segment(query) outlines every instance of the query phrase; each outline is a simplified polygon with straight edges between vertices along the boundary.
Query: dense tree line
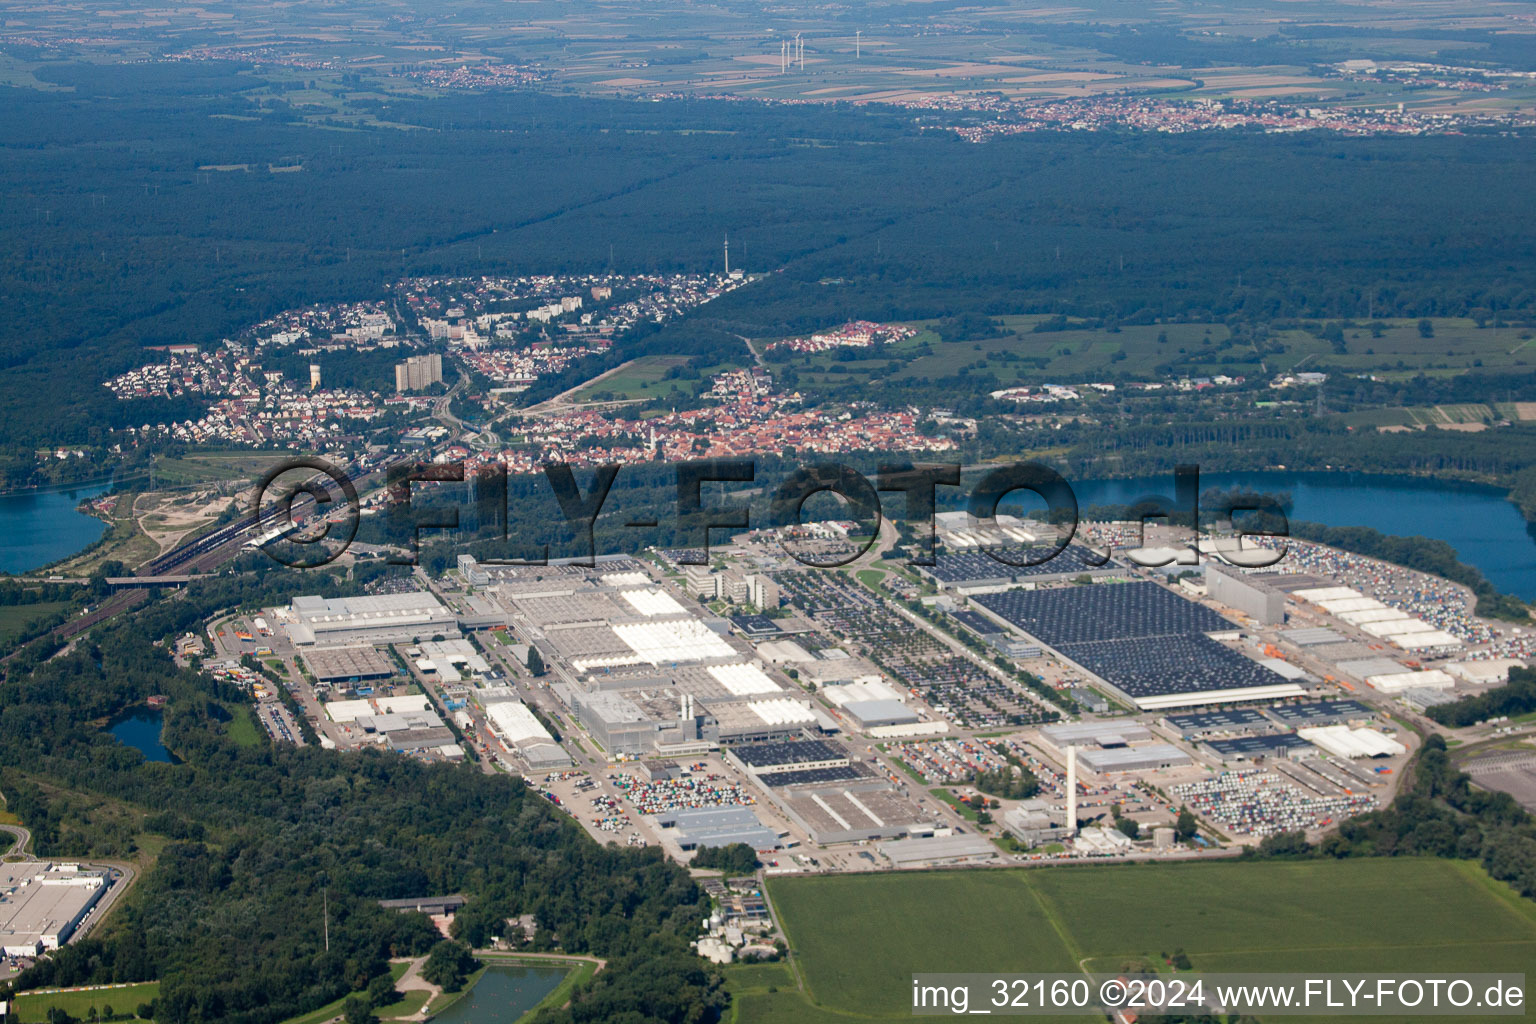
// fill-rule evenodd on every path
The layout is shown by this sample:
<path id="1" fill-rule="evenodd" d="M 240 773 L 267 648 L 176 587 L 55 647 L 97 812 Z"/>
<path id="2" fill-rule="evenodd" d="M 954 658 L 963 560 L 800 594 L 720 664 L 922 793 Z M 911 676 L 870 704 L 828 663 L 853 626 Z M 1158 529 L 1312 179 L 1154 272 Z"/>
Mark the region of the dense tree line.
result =
<path id="1" fill-rule="evenodd" d="M 131 856 L 144 833 L 165 837 L 153 865 L 99 930 L 21 975 L 17 988 L 161 979 L 160 1021 L 276 1022 L 371 985 L 393 955 L 428 953 L 440 938 L 424 916 L 383 910 L 380 898 L 465 892 L 465 920 L 497 923 L 524 913 L 534 915 L 546 942 L 566 950 L 610 956 L 683 949 L 707 903 L 686 874 L 656 852 L 595 845 L 576 825 L 515 779 L 465 766 L 429 766 L 384 752 L 238 746 L 226 736 L 227 708 L 248 698 L 190 669 L 176 670 L 163 643 L 242 595 L 276 592 L 276 578 L 264 590 L 247 577 L 199 584 L 188 593 L 160 599 L 66 654 L 9 677 L 0 691 L 0 784 L 45 856 Z M 164 741 L 182 763 L 152 763 L 100 730 L 101 723 L 155 693 L 167 694 Z M 640 982 L 608 980 L 609 999 L 636 997 Z"/>
<path id="2" fill-rule="evenodd" d="M 750 875 L 757 867 L 759 862 L 755 851 L 745 843 L 734 843 L 721 847 L 700 847 L 691 862 L 692 867 L 718 869 L 730 876 Z"/>
<path id="3" fill-rule="evenodd" d="M 1495 878 L 1506 881 L 1527 898 L 1536 899 L 1536 821 L 1509 794 L 1476 789 L 1468 776 L 1455 768 L 1443 737 L 1431 734 L 1414 766 L 1411 784 L 1386 808 L 1350 819 L 1316 845 L 1309 844 L 1302 832 L 1281 833 L 1267 838 L 1244 856 L 1291 858 L 1377 856 L 1433 856 L 1478 861 Z"/>
<path id="4" fill-rule="evenodd" d="M 1465 696 L 1455 701 L 1428 708 L 1426 715 L 1440 724 L 1452 727 L 1463 727 L 1497 717 L 1522 715 L 1536 710 L 1536 670 L 1516 666 L 1512 668 L 1507 684 L 1481 694 Z"/>
<path id="5" fill-rule="evenodd" d="M 0 235 L 14 242 L 14 272 L 0 278 L 12 313 L 0 331 L 1 406 L 30 413 L 4 417 L 16 459 L 32 441 L 100 444 L 110 426 L 141 422 L 150 405 L 116 402 L 96 381 L 142 361 L 144 344 L 217 341 L 287 306 L 376 297 L 383 283 L 400 274 L 700 270 L 717 266 L 719 217 L 698 195 L 734 194 L 731 226 L 748 268 L 784 272 L 727 296 L 707 310 L 719 335 L 776 336 L 851 318 L 958 317 L 1034 311 L 1142 322 L 1165 317 L 1314 318 L 1457 315 L 1479 309 L 1530 310 L 1536 297 L 1512 268 L 1530 262 L 1533 241 L 1519 229 L 1536 187 L 1524 173 L 1533 141 L 1519 138 L 1350 139 L 1229 133 L 1182 137 L 1129 133 L 1033 134 L 975 147 L 943 134 L 918 132 L 903 112 L 696 102 L 649 104 L 512 93 L 388 101 L 378 115 L 431 132 L 376 128 L 324 134 L 244 95 L 260 78 L 233 74 L 188 77 L 170 64 L 54 65 L 45 74 L 93 85 L 70 93 L 9 89 L 0 110 L 0 164 L 13 198 L 0 212 Z M 705 338 L 669 324 L 624 352 L 704 352 Z M 249 172 L 199 172 L 207 164 L 248 164 Z M 1340 235 L 1372 238 L 1370 246 L 1338 247 Z M 1114 188 L 1082 190 L 1082 180 L 1113 181 Z M 271 174 L 268 165 L 303 166 L 299 173 Z"/>

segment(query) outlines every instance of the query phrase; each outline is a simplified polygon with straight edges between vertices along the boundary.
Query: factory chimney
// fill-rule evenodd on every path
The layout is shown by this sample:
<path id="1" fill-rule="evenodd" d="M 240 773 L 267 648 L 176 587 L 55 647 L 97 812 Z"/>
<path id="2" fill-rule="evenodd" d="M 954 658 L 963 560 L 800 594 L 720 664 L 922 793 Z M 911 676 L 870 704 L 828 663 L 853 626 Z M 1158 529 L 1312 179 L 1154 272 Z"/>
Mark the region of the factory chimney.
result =
<path id="1" fill-rule="evenodd" d="M 1066 826 L 1070 835 L 1075 836 L 1078 830 L 1077 803 L 1077 759 L 1075 746 L 1068 746 L 1066 753 Z"/>

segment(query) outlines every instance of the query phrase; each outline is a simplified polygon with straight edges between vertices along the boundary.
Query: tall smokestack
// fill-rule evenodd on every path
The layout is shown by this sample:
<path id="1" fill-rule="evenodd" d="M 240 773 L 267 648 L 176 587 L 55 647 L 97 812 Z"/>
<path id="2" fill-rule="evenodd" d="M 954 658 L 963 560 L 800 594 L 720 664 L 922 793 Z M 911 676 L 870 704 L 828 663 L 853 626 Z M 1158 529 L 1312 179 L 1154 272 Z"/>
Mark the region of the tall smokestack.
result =
<path id="1" fill-rule="evenodd" d="M 1066 800 L 1066 826 L 1071 835 L 1076 835 L 1078 827 L 1077 806 L 1077 759 L 1075 746 L 1068 746 L 1067 751 Z"/>

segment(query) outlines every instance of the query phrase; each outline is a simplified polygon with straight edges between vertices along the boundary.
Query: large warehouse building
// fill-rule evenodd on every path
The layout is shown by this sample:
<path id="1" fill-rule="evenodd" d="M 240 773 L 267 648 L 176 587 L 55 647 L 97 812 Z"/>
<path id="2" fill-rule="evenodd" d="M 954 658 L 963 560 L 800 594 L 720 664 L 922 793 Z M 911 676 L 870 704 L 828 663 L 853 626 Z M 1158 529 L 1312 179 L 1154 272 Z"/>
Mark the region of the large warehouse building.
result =
<path id="1" fill-rule="evenodd" d="M 1284 624 L 1286 594 L 1269 584 L 1261 575 L 1247 573 L 1211 559 L 1206 564 L 1204 575 L 1209 598 L 1242 613 L 1258 623 L 1266 625 Z"/>
<path id="2" fill-rule="evenodd" d="M 1125 567 L 1112 561 L 1100 565 L 1100 557 L 1081 545 L 1070 544 L 1058 550 L 1053 546 L 1016 546 L 1005 549 L 1000 546 L 990 546 L 984 550 L 956 549 L 957 534 L 946 539 L 946 547 L 935 555 L 935 565 L 914 567 L 939 587 L 963 593 L 973 593 L 1020 583 L 1047 583 L 1074 579 L 1082 576 L 1097 577 L 1117 576 L 1125 573 Z"/>
<path id="3" fill-rule="evenodd" d="M 490 728 L 505 750 L 518 756 L 532 771 L 550 771 L 570 767 L 574 762 L 533 713 L 521 700 L 514 699 L 487 704 L 485 708 L 486 718 Z"/>
<path id="4" fill-rule="evenodd" d="M 342 646 L 361 643 L 370 644 L 412 643 L 438 635 L 456 638 L 460 635 L 456 616 L 428 592 L 328 599 L 317 596 L 295 597 L 290 607 L 277 614 L 292 642 L 299 646 Z"/>
<path id="5" fill-rule="evenodd" d="M 75 865 L 23 862 L 0 864 L 0 948 L 10 957 L 34 956 L 46 949 L 56 949 L 66 943 L 84 918 L 99 901 L 108 887 L 103 873 L 81 869 Z"/>
<path id="6" fill-rule="evenodd" d="M 1218 614 L 1151 581 L 1074 586 L 1047 590 L 1009 591 L 976 596 L 972 602 L 995 620 L 1020 630 L 1143 711 L 1303 696 L 1306 691 L 1298 684 L 1213 639 L 1236 634 L 1236 627 Z"/>
<path id="7" fill-rule="evenodd" d="M 722 744 L 789 738 L 835 728 L 835 723 L 801 690 L 771 672 L 740 639 L 732 637 L 729 622 L 702 614 L 697 606 L 657 585 L 639 570 L 612 571 L 604 566 L 580 571 L 568 566 L 550 578 L 507 579 L 493 587 L 496 599 L 508 605 L 514 623 L 550 658 L 560 679 L 551 690 L 608 753 L 628 755 L 697 753 Z"/>
<path id="8" fill-rule="evenodd" d="M 919 834 L 932 834 L 932 815 L 926 815 L 886 779 L 864 764 L 851 761 L 846 749 L 831 741 L 807 740 L 745 745 L 727 749 L 726 759 L 751 776 L 772 803 L 819 845 L 896 838 Z"/>

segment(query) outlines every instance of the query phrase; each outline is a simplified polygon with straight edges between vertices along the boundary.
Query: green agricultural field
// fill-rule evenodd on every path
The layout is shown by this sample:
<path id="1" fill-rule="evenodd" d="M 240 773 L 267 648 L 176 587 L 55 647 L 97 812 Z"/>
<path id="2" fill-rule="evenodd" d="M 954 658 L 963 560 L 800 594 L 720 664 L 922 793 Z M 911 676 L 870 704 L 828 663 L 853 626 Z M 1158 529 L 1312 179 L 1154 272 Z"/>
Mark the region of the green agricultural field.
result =
<path id="1" fill-rule="evenodd" d="M 226 735 L 239 746 L 253 747 L 261 745 L 261 732 L 253 717 L 253 711 L 246 705 L 226 705 L 224 706 L 230 711 L 232 716 L 226 727 Z"/>
<path id="2" fill-rule="evenodd" d="M 710 377 L 743 364 L 747 353 L 743 350 L 741 360 L 720 362 L 697 371 L 697 375 L 687 369 L 688 357 L 671 355 L 643 356 L 607 375 L 593 381 L 574 394 L 570 400 L 577 403 L 599 401 L 641 401 L 662 398 L 674 392 L 691 399 L 707 387 Z"/>
<path id="3" fill-rule="evenodd" d="M 1003 387 L 1021 383 L 1082 383 L 1110 376 L 1153 381 L 1169 376 L 1225 375 L 1265 378 L 1294 369 L 1341 373 L 1372 373 L 1388 379 L 1536 367 L 1536 349 L 1513 328 L 1478 327 L 1471 319 L 1434 319 L 1432 337 L 1422 337 L 1416 320 L 1387 320 L 1343 330 L 1343 350 L 1301 328 L 1276 332 L 1257 349 L 1250 341 L 1234 338 L 1221 323 L 1176 323 L 1036 332 L 1041 316 L 998 316 L 1003 333 L 995 338 L 941 338 L 936 320 L 912 323 L 923 330 L 914 337 L 873 350 L 838 350 L 790 359 L 802 383 L 815 386 L 880 381 L 909 385 L 966 372 L 994 374 Z M 1449 406 L 1434 414 L 1434 422 L 1477 422 L 1496 414 L 1489 406 Z M 1401 411 L 1388 422 L 1410 424 L 1415 417 Z"/>
<path id="4" fill-rule="evenodd" d="M 768 890 L 788 933 L 804 992 L 763 974 L 730 974 L 739 1023 L 802 1020 L 907 1020 L 911 975 L 918 971 L 942 972 L 1115 970 L 1132 963 L 1162 964 L 1162 956 L 1183 948 L 1200 971 L 1526 971 L 1536 960 L 1536 907 L 1468 862 L 1405 858 L 1291 862 L 1236 862 L 943 872 L 771 879 Z"/>
<path id="5" fill-rule="evenodd" d="M 58 601 L 15 605 L 0 606 L 0 643 L 6 643 L 18 636 L 29 623 L 53 614 L 69 606 L 69 602 Z"/>
<path id="6" fill-rule="evenodd" d="M 143 983 L 65 992 L 26 994 L 18 995 L 13 1004 L 14 1018 L 22 1024 L 40 1024 L 47 1021 L 49 1011 L 55 1008 L 63 1010 L 75 1018 L 85 1019 L 93 1007 L 100 1013 L 110 1004 L 115 1014 L 134 1014 L 137 1007 L 159 997 L 159 982 Z"/>
<path id="7" fill-rule="evenodd" d="M 209 451 L 195 453 L 177 458 L 157 458 L 155 464 L 156 479 L 160 486 L 185 486 L 204 485 L 226 481 L 253 481 L 277 463 L 293 457 L 291 452 L 230 452 Z"/>

